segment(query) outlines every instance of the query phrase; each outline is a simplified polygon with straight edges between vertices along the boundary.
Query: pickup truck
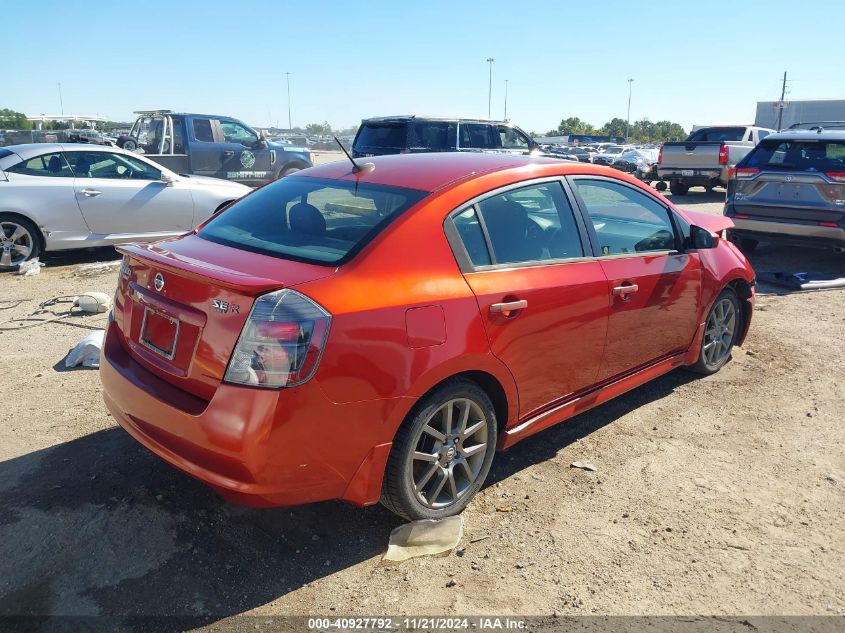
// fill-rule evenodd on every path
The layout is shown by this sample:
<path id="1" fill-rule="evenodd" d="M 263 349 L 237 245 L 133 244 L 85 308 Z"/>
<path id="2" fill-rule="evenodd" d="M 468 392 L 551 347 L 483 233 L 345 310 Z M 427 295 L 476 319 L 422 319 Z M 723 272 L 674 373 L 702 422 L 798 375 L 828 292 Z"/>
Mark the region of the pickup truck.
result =
<path id="1" fill-rule="evenodd" d="M 686 195 L 690 186 L 704 186 L 709 192 L 715 185 L 727 186 L 729 170 L 756 146 L 758 142 L 774 130 L 752 126 L 715 126 L 698 128 L 683 142 L 666 142 L 661 146 L 658 158 L 657 175 L 660 180 L 668 180 L 671 192 L 676 195 Z"/>
<path id="2" fill-rule="evenodd" d="M 216 177 L 252 186 L 259 186 L 292 173 L 312 166 L 310 150 L 306 147 L 269 142 L 261 135 L 239 120 L 226 116 L 185 113 L 175 113 L 168 110 L 136 111 L 137 118 L 129 133 L 118 138 L 117 145 L 126 150 L 137 152 L 177 173 Z"/>

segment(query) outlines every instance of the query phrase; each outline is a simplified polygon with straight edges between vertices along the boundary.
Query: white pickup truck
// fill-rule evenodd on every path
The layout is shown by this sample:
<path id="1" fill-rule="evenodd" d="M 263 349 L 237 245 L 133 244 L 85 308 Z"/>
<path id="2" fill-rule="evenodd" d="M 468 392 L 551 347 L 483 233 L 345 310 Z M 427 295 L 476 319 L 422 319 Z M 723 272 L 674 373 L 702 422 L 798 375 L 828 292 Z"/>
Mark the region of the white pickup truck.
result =
<path id="1" fill-rule="evenodd" d="M 727 186 L 729 170 L 756 146 L 758 142 L 775 130 L 751 126 L 724 126 L 702 127 L 692 132 L 686 141 L 664 143 L 659 152 L 657 170 L 658 177 L 662 180 L 668 180 L 671 192 L 676 195 L 686 195 L 690 186 L 704 186 L 708 191 L 718 185 Z"/>

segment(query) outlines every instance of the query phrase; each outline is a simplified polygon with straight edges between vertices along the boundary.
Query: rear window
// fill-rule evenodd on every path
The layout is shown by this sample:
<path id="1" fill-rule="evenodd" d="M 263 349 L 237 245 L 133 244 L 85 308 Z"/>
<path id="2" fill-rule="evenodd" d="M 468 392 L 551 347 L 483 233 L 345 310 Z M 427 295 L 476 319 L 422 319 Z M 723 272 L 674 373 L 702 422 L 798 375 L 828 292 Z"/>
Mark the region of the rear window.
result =
<path id="1" fill-rule="evenodd" d="M 403 121 L 394 121 L 392 122 L 369 122 L 362 125 L 355 142 L 356 149 L 367 148 L 395 149 L 396 150 L 407 148 L 407 123 Z"/>
<path id="2" fill-rule="evenodd" d="M 763 140 L 742 162 L 740 166 L 765 170 L 783 170 L 813 172 L 845 172 L 845 141 L 813 141 L 801 140 L 789 141 Z"/>
<path id="3" fill-rule="evenodd" d="M 287 177 L 250 194 L 213 219 L 198 232 L 199 236 L 212 242 L 267 255 L 319 264 L 341 264 L 350 259 L 394 219 L 429 194 L 418 190 L 325 179 Z"/>
<path id="4" fill-rule="evenodd" d="M 687 140 L 690 141 L 715 142 L 721 142 L 742 141 L 746 132 L 746 127 L 725 127 L 723 128 L 703 128 L 693 132 Z"/>

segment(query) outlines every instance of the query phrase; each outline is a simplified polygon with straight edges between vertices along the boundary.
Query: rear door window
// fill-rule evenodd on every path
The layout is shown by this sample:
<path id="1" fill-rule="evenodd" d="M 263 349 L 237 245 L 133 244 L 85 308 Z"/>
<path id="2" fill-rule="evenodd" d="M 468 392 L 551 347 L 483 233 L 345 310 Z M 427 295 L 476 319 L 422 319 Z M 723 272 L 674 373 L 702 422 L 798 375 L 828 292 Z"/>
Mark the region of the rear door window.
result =
<path id="1" fill-rule="evenodd" d="M 24 175 L 50 177 L 73 177 L 73 173 L 70 168 L 66 159 L 61 153 L 52 153 L 43 155 L 26 160 L 8 168 L 5 171 Z"/>
<path id="2" fill-rule="evenodd" d="M 457 123 L 445 121 L 415 121 L 410 122 L 408 142 L 410 150 L 424 150 L 433 152 L 454 150 L 456 146 L 457 132 Z"/>
<path id="3" fill-rule="evenodd" d="M 211 122 L 209 119 L 193 119 L 192 125 L 194 137 L 197 141 L 201 142 L 214 143 L 214 137 Z"/>
<path id="4" fill-rule="evenodd" d="M 346 181 L 288 177 L 255 191 L 232 205 L 205 225 L 197 234 L 203 239 L 240 249 L 300 261 L 322 264 L 340 264 L 350 258 L 395 218 L 427 195 L 424 191 Z"/>
<path id="5" fill-rule="evenodd" d="M 743 127 L 726 127 L 724 128 L 703 128 L 692 133 L 688 140 L 689 141 L 714 142 L 725 142 L 742 141 L 746 133 L 747 128 Z"/>
<path id="6" fill-rule="evenodd" d="M 498 133 L 493 125 L 477 123 L 461 123 L 459 127 L 460 131 L 460 144 L 461 148 L 476 149 L 495 149 L 501 147 L 501 142 Z"/>
<path id="7" fill-rule="evenodd" d="M 490 196 L 453 218 L 455 225 L 473 264 L 477 266 L 489 264 L 518 264 L 528 262 L 541 262 L 582 257 L 584 252 L 579 231 L 573 211 L 559 182 L 536 184 Z M 479 215 L 483 226 L 478 220 Z"/>
<path id="8" fill-rule="evenodd" d="M 746 158 L 742 165 L 744 167 L 765 170 L 777 170 L 811 172 L 845 172 L 845 141 L 810 141 L 806 140 L 784 141 L 766 139 L 759 144 Z"/>
<path id="9" fill-rule="evenodd" d="M 397 151 L 408 148 L 407 122 L 403 121 L 391 121 L 389 122 L 366 122 L 360 129 L 355 142 L 355 149 L 359 151 L 367 151 L 390 150 Z"/>

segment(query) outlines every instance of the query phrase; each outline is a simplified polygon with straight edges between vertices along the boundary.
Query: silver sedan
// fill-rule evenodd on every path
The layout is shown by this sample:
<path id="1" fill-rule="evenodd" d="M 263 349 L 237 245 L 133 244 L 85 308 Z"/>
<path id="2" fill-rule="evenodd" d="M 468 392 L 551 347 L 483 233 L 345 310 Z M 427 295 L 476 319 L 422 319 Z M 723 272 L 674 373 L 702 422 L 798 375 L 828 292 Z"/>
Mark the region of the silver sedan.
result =
<path id="1" fill-rule="evenodd" d="M 150 241 L 185 233 L 226 205 L 252 190 L 244 185 L 208 177 L 179 175 L 141 156 L 116 148 L 82 144 L 27 144 L 0 148 L 0 271 L 16 269 L 20 264 L 47 251 L 87 248 L 134 241 Z"/>

